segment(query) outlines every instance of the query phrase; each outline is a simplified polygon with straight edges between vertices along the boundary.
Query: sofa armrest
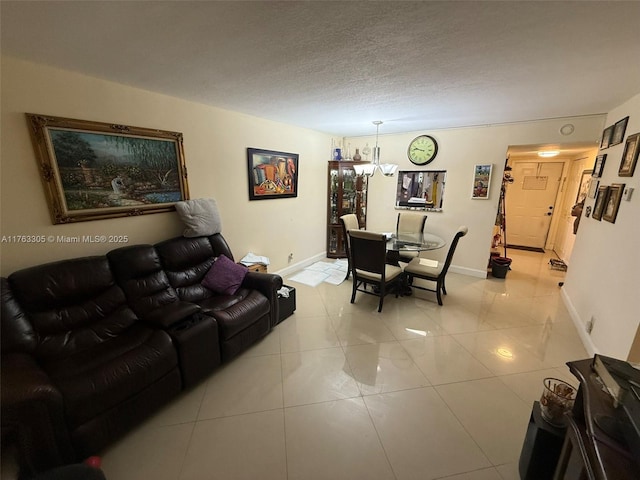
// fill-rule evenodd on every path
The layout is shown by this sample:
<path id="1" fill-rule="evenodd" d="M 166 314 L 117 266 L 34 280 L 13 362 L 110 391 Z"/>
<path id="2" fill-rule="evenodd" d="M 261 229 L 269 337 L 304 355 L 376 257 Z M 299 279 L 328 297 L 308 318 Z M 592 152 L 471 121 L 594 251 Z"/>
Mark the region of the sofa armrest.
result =
<path id="1" fill-rule="evenodd" d="M 243 282 L 242 287 L 256 290 L 263 294 L 268 300 L 270 305 L 271 327 L 273 327 L 278 323 L 279 313 L 279 304 L 277 291 L 283 286 L 283 280 L 281 276 L 276 274 L 262 273 L 248 271 Z"/>
<path id="2" fill-rule="evenodd" d="M 183 320 L 200 311 L 201 309 L 200 305 L 188 302 L 180 301 L 165 305 L 161 308 L 158 308 L 146 315 L 141 320 L 162 328 L 166 328 Z"/>
<path id="3" fill-rule="evenodd" d="M 20 353 L 2 354 L 1 365 L 1 413 L 3 434 L 8 431 L 14 436 L 17 445 L 20 468 L 27 472 L 34 473 L 60 465 L 76 461 L 75 454 L 65 420 L 63 398 L 61 393 L 31 355 Z"/>

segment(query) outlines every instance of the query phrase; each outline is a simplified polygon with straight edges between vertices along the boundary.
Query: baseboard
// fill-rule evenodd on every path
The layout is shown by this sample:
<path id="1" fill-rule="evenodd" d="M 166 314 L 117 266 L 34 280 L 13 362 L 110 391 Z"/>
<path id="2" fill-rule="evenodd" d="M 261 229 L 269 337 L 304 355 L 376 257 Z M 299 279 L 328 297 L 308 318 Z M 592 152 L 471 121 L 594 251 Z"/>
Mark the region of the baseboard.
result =
<path id="1" fill-rule="evenodd" d="M 561 297 L 570 315 L 585 349 L 586 349 L 590 356 L 594 356 L 596 353 L 600 353 L 593 342 L 591 336 L 586 332 L 585 328 L 586 322 L 583 322 L 574 306 L 573 305 L 565 289 L 561 289 Z"/>
<path id="2" fill-rule="evenodd" d="M 318 261 L 329 260 L 326 256 L 326 252 L 322 252 L 307 259 L 290 265 L 276 272 L 269 272 L 283 276 L 283 277 L 299 271 L 312 264 Z M 470 269 L 470 268 L 451 265 L 448 271 L 472 277 L 487 279 L 487 271 L 485 270 Z"/>
<path id="3" fill-rule="evenodd" d="M 283 269 L 275 272 L 269 272 L 274 273 L 284 277 L 286 276 L 304 269 L 305 267 L 309 266 L 318 261 L 327 260 L 326 252 L 321 252 L 311 257 L 296 263 L 289 265 Z"/>
<path id="4" fill-rule="evenodd" d="M 487 278 L 487 273 L 486 269 L 482 270 L 473 269 L 465 267 L 456 266 L 454 265 L 450 265 L 449 272 L 457 273 L 460 274 L 473 277 L 485 279 Z"/>
<path id="5" fill-rule="evenodd" d="M 512 249 L 528 251 L 540 253 L 545 253 L 545 249 L 538 247 L 532 247 L 517 245 L 510 245 L 508 244 L 506 248 L 508 249 Z"/>

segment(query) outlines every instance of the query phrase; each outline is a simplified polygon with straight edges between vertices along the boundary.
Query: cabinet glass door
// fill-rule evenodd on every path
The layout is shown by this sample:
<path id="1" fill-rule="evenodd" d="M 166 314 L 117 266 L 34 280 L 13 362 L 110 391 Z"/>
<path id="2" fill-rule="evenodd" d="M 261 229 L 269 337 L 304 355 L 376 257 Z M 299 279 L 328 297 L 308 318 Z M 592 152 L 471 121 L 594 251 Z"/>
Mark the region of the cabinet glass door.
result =
<path id="1" fill-rule="evenodd" d="M 339 187 L 340 180 L 339 177 L 339 170 L 336 168 L 331 168 L 329 174 L 330 187 L 329 190 L 329 224 L 336 225 L 334 224 L 339 224 L 339 211 L 338 207 Z"/>
<path id="2" fill-rule="evenodd" d="M 342 161 L 336 162 L 329 162 L 328 179 L 327 246 L 327 256 L 331 258 L 344 258 L 346 254 L 345 241 L 340 221 L 340 217 L 347 214 L 355 214 L 358 218 L 360 228 L 366 227 L 366 211 L 367 181 L 366 177 L 358 177 L 353 167 L 353 162 Z"/>
<path id="3" fill-rule="evenodd" d="M 357 197 L 356 180 L 355 171 L 352 169 L 343 169 L 343 184 L 342 207 L 342 215 L 356 213 L 356 195 Z"/>

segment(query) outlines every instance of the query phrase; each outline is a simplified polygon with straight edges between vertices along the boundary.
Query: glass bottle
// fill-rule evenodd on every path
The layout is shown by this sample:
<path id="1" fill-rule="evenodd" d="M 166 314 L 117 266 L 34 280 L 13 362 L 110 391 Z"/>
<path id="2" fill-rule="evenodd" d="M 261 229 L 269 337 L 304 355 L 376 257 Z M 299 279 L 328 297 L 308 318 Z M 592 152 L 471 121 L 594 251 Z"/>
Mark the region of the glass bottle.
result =
<path id="1" fill-rule="evenodd" d="M 365 155 L 365 161 L 368 161 L 368 157 L 371 152 L 371 148 L 368 146 L 368 142 L 363 149 L 362 153 Z"/>

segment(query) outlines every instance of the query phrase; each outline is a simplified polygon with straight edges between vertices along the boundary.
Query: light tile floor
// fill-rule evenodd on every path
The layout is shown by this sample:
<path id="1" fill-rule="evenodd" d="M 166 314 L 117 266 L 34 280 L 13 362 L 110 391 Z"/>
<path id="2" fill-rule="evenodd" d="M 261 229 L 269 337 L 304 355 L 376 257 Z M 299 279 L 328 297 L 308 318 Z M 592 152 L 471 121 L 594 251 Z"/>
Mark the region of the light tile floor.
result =
<path id="1" fill-rule="evenodd" d="M 350 304 L 351 280 L 337 287 L 326 283 L 314 288 L 295 283 L 298 309 L 261 342 L 193 388 L 103 453 L 103 469 L 110 480 L 146 479 L 165 480 L 266 480 L 383 479 L 518 480 L 517 464 L 533 401 L 541 395 L 543 378 L 553 376 L 577 384 L 564 362 L 588 357 L 559 295 L 564 273 L 549 268 L 548 259 L 553 255 L 511 250 L 512 268 L 505 279 L 480 279 L 449 273 L 443 307 L 438 306 L 432 293 L 420 291 L 409 297 L 387 296 L 382 313 L 377 313 L 377 298 L 358 293 L 355 304 Z"/>

